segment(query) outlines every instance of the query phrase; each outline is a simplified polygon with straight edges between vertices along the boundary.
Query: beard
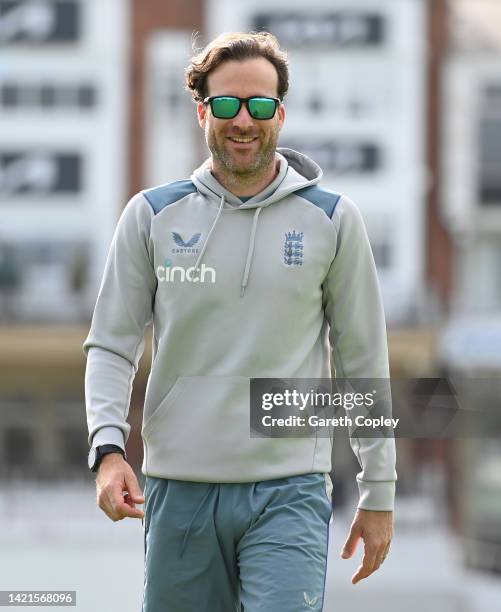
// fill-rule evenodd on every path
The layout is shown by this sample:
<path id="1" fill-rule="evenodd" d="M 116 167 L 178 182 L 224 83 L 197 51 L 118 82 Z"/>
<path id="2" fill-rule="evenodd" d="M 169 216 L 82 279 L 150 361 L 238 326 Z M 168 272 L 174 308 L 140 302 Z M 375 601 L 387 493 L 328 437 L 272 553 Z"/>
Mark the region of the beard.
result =
<path id="1" fill-rule="evenodd" d="M 217 135 L 214 129 L 207 124 L 205 132 L 207 145 L 218 168 L 222 172 L 228 177 L 243 179 L 252 177 L 256 178 L 267 173 L 274 164 L 276 150 L 279 134 L 278 124 L 265 136 L 258 134 L 260 147 L 248 157 L 246 154 L 247 160 L 239 162 L 238 155 L 232 152 L 226 142 L 226 136 L 222 134 Z M 231 136 L 244 137 L 256 134 L 236 133 L 232 133 Z"/>

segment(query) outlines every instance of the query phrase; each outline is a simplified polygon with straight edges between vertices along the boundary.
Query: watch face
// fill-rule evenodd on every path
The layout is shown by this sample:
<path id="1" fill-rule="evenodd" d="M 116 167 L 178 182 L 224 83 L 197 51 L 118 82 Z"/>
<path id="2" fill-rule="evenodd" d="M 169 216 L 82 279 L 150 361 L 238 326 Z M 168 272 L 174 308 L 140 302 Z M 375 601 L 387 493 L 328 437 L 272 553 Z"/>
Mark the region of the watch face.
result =
<path id="1" fill-rule="evenodd" d="M 92 449 L 91 447 L 88 457 L 88 463 L 89 469 L 93 470 L 92 469 L 94 466 L 96 459 L 97 452 L 95 447 L 93 447 Z"/>

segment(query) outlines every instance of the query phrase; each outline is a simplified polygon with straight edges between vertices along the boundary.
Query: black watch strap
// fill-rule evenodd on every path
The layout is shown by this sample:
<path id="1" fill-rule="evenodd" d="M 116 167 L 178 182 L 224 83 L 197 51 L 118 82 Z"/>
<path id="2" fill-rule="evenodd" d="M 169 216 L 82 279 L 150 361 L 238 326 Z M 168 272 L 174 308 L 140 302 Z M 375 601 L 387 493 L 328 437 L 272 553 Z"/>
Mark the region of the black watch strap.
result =
<path id="1" fill-rule="evenodd" d="M 97 471 L 102 460 L 105 455 L 113 453 L 120 453 L 125 459 L 125 453 L 123 449 L 117 445 L 111 444 L 104 444 L 106 445 L 101 445 L 95 448 L 95 455 L 91 467 L 91 472 L 97 472 Z"/>

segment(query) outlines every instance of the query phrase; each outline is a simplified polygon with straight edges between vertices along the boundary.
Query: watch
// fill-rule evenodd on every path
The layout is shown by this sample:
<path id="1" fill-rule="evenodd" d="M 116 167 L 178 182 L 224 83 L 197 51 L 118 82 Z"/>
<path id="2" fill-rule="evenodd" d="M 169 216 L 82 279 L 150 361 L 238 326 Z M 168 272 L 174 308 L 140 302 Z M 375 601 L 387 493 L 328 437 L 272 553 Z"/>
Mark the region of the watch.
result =
<path id="1" fill-rule="evenodd" d="M 111 444 L 106 444 L 91 448 L 88 457 L 88 463 L 89 469 L 93 472 L 97 472 L 102 459 L 106 454 L 115 453 L 120 453 L 124 458 L 126 457 L 125 452 L 122 448 L 117 445 Z"/>

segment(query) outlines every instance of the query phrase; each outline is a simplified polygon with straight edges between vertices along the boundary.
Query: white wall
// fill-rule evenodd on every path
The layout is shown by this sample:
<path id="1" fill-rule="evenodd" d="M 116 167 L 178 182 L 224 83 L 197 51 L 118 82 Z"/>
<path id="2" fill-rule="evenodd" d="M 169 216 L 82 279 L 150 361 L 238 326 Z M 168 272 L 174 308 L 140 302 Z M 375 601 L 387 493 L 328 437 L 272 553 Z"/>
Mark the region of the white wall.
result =
<path id="1" fill-rule="evenodd" d="M 145 128 L 145 152 L 146 186 L 150 187 L 172 181 L 188 179 L 198 161 L 198 146 L 201 140 L 201 130 L 196 119 L 196 107 L 189 92 L 184 89 L 184 72 L 191 56 L 191 31 L 178 30 L 164 31 L 156 31 L 148 42 L 146 56 L 146 87 L 144 124 Z"/>
<path id="2" fill-rule="evenodd" d="M 288 0 L 241 2 L 229 0 L 209 0 L 207 14 L 208 38 L 213 37 L 224 31 L 248 30 L 254 27 L 256 14 L 270 14 L 293 18 L 276 33 L 289 54 L 291 67 L 291 89 L 285 100 L 288 116 L 281 139 L 282 143 L 294 142 L 304 149 L 326 143 L 334 143 L 342 148 L 331 171 L 326 168 L 323 184 L 352 198 L 361 208 L 375 252 L 378 244 L 387 240 L 391 259 L 389 267 L 378 266 L 388 322 L 396 324 L 410 321 L 424 294 L 423 266 L 425 241 L 424 228 L 426 187 L 425 164 L 425 106 L 426 26 L 425 3 L 417 0 L 320 0 L 292 6 Z M 357 170 L 356 157 L 354 166 L 349 163 L 353 148 L 363 144 L 370 144 L 379 149 L 380 165 L 373 170 Z M 364 45 L 364 24 L 355 18 L 361 14 L 383 19 L 383 38 L 380 44 Z M 316 95 L 323 107 L 316 115 L 311 112 L 308 103 Z M 341 27 L 330 17 L 334 14 L 355 17 L 351 22 L 345 19 Z M 312 33 L 308 45 L 297 45 L 297 39 Z M 300 25 L 296 27 L 293 16 L 299 16 Z M 325 44 L 318 44 L 323 36 Z"/>
<path id="3" fill-rule="evenodd" d="M 18 162 L 17 172 L 11 162 L 5 161 L 0 165 L 0 240 L 19 244 L 46 241 L 52 244 L 62 241 L 87 243 L 90 260 L 90 282 L 85 299 L 89 307 L 95 299 L 109 243 L 127 192 L 127 127 L 128 95 L 127 80 L 129 53 L 129 0 L 70 0 L 67 4 L 77 7 L 78 37 L 69 41 L 51 41 L 51 33 L 57 25 L 57 4 L 51 0 L 44 0 L 33 10 L 33 4 L 20 0 L 17 7 L 3 6 L 0 0 L 0 35 L 3 45 L 0 67 L 0 88 L 11 83 L 25 88 L 33 85 L 36 97 L 41 85 L 48 84 L 60 88 L 88 85 L 95 89 L 96 104 L 85 109 L 74 105 L 43 107 L 38 104 L 0 107 L 0 155 L 19 154 L 26 163 Z M 53 154 L 75 154 L 81 159 L 80 188 L 69 192 L 56 192 Z M 56 287 L 40 296 L 46 310 L 45 316 L 57 315 L 60 298 Z M 28 176 L 37 172 L 33 160 L 27 161 L 35 153 L 39 155 L 38 180 Z M 73 317 L 63 307 L 60 316 Z M 29 315 L 36 318 L 36 310 Z"/>

